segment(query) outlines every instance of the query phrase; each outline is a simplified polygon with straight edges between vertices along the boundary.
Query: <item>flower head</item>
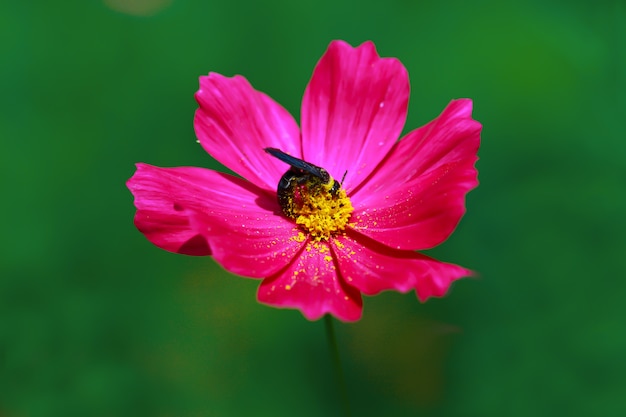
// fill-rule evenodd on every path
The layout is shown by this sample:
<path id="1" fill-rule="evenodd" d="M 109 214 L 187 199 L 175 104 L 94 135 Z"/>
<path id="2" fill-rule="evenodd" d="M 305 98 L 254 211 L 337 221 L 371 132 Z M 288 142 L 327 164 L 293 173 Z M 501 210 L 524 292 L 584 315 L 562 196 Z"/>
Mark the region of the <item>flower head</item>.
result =
<path id="1" fill-rule="evenodd" d="M 319 61 L 303 96 L 300 129 L 289 112 L 266 95 L 254 89 L 243 76 L 226 77 L 214 73 L 201 77 L 194 124 L 199 142 L 210 155 L 243 178 L 196 167 L 161 168 L 137 163 L 137 170 L 127 184 L 136 199 L 135 226 L 156 246 L 172 252 L 193 255 L 211 255 L 223 267 L 234 274 L 263 279 L 258 290 L 258 301 L 274 306 L 300 309 L 306 318 L 314 321 L 328 312 L 345 321 L 359 320 L 362 310 L 361 294 L 372 295 L 384 290 L 415 291 L 420 300 L 444 295 L 454 280 L 472 274 L 468 269 L 438 261 L 417 252 L 440 244 L 452 233 L 465 211 L 465 194 L 478 185 L 475 165 L 482 126 L 471 117 L 472 103 L 469 99 L 453 100 L 436 119 L 398 139 L 406 119 L 409 93 L 408 72 L 396 58 L 380 58 L 371 41 L 354 48 L 342 41 L 333 41 Z"/>

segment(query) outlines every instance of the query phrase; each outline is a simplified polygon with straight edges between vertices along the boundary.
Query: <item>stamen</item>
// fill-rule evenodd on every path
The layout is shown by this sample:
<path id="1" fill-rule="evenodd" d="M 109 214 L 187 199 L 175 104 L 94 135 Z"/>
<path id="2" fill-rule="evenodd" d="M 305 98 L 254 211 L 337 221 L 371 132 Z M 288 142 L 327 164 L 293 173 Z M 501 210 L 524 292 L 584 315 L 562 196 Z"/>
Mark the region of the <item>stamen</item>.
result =
<path id="1" fill-rule="evenodd" d="M 290 197 L 288 215 L 294 219 L 315 241 L 326 240 L 335 234 L 344 230 L 350 219 L 353 209 L 351 202 L 347 196 L 345 190 L 341 188 L 335 180 L 331 178 L 327 183 L 314 176 L 309 176 L 293 187 L 293 193 Z"/>

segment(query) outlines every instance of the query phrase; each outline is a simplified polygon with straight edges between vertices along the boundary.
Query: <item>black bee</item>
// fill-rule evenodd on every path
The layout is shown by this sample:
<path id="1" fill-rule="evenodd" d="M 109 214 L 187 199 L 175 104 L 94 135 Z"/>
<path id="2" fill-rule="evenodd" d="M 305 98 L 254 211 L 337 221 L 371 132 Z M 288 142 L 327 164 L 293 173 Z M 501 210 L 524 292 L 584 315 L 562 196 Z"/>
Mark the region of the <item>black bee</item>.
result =
<path id="1" fill-rule="evenodd" d="M 312 164 L 300 159 L 287 154 L 276 148 L 265 148 L 264 150 L 271 155 L 290 165 L 290 167 L 280 179 L 277 189 L 278 200 L 284 213 L 289 217 L 293 217 L 294 198 L 296 187 L 311 183 L 328 184 L 333 181 L 332 187 L 329 191 L 334 197 L 341 188 L 341 183 L 333 179 L 325 169 Z M 317 179 L 316 182 L 311 180 Z"/>

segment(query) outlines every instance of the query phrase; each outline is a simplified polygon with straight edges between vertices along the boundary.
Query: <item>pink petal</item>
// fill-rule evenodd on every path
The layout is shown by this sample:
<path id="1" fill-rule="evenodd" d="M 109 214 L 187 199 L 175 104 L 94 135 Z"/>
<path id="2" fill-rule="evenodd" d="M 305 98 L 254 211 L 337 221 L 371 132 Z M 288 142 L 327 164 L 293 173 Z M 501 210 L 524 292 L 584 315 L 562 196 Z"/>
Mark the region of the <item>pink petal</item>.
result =
<path id="1" fill-rule="evenodd" d="M 367 42 L 355 48 L 342 41 L 333 41 L 319 61 L 304 95 L 301 115 L 303 152 L 304 159 L 328 170 L 335 179 L 339 180 L 347 169 L 347 174 L 344 184 L 347 190 L 354 188 L 370 174 L 391 148 L 399 136 L 406 120 L 409 91 L 408 74 L 403 65 L 396 58 L 379 58 L 373 42 Z"/>
<path id="2" fill-rule="evenodd" d="M 356 210 L 353 214 L 354 229 L 380 242 L 397 249 L 420 250 L 433 247 L 444 241 L 452 232 L 465 212 L 465 195 L 478 184 L 475 166 L 480 139 L 481 125 L 471 118 L 471 100 L 457 100 L 452 102 L 439 117 L 425 126 L 410 133 L 395 145 L 389 155 L 368 181 L 350 197 Z"/>
<path id="3" fill-rule="evenodd" d="M 289 220 L 280 215 L 280 209 L 274 197 L 263 192 L 244 180 L 225 174 L 205 169 L 192 167 L 160 168 L 144 164 L 137 164 L 137 171 L 127 184 L 134 196 L 137 213 L 135 220 L 136 226 L 154 245 L 173 252 L 204 255 L 212 254 L 218 263 L 231 272 L 250 277 L 266 277 L 283 268 L 295 255 L 303 244 L 295 241 L 298 231 Z M 202 251 L 198 249 L 202 240 L 206 249 Z M 190 244 L 197 253 L 187 249 Z"/>
<path id="4" fill-rule="evenodd" d="M 356 233 L 352 232 L 347 235 L 338 237 L 333 243 L 333 248 L 336 252 L 339 266 L 342 275 L 347 283 L 357 288 L 365 294 L 373 295 L 385 290 L 396 290 L 400 292 L 408 292 L 414 288 L 420 301 L 424 301 L 430 297 L 440 297 L 445 295 L 453 281 L 462 277 L 471 276 L 472 272 L 459 266 L 442 262 L 413 251 L 394 250 Z"/>
<path id="5" fill-rule="evenodd" d="M 358 291 L 342 282 L 337 273 L 336 265 L 327 242 L 308 242 L 306 247 L 293 263 L 275 275 L 264 280 L 261 284 L 258 291 L 258 301 L 277 307 L 296 308 L 302 311 L 303 315 L 310 320 L 317 320 L 325 314 L 329 313 L 344 321 L 355 321 L 360 318 L 362 310 L 362 299 Z"/>
<path id="6" fill-rule="evenodd" d="M 221 163 L 259 187 L 269 191 L 275 191 L 280 178 L 288 168 L 285 164 L 265 153 L 263 149 L 267 147 L 275 147 L 293 155 L 301 155 L 299 128 L 291 115 L 282 107 L 266 95 L 255 90 L 243 76 L 228 78 L 214 72 L 206 76 L 200 77 L 200 88 L 195 96 L 200 106 L 196 111 L 194 123 L 196 134 L 201 144 L 208 153 Z"/>
<path id="7" fill-rule="evenodd" d="M 149 209 L 141 210 L 138 209 L 135 215 L 134 222 L 139 231 L 143 233 L 150 242 L 157 246 L 170 252 L 196 256 L 203 256 L 210 255 L 211 251 L 205 238 L 195 230 L 190 227 L 188 215 L 184 212 L 179 212 L 174 209 L 173 203 L 170 208 L 163 207 L 161 211 L 153 211 Z"/>

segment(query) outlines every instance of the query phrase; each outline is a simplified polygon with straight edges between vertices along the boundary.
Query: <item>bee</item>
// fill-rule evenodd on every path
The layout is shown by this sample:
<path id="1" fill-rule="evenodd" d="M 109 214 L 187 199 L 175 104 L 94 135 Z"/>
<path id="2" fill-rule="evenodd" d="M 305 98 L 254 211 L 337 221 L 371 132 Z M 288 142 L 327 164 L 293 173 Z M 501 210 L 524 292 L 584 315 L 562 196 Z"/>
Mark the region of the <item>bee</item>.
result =
<path id="1" fill-rule="evenodd" d="M 317 187 L 324 186 L 332 196 L 336 196 L 341 187 L 341 183 L 333 179 L 325 169 L 290 155 L 276 148 L 268 148 L 263 149 L 269 154 L 290 165 L 290 167 L 280 179 L 277 189 L 277 194 L 280 206 L 285 214 L 289 217 L 294 217 L 294 206 L 296 205 L 297 193 L 299 188 L 306 187 L 309 192 L 315 192 Z M 328 190 L 327 186 L 332 180 L 332 185 Z"/>

